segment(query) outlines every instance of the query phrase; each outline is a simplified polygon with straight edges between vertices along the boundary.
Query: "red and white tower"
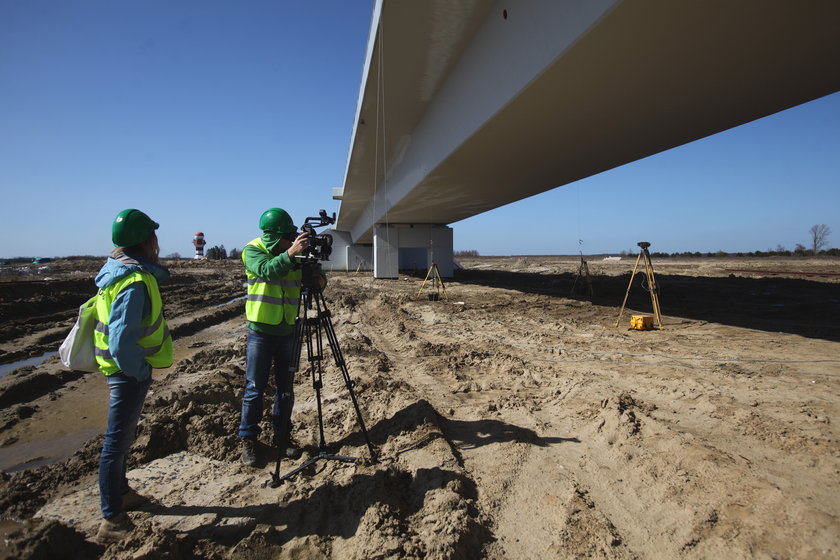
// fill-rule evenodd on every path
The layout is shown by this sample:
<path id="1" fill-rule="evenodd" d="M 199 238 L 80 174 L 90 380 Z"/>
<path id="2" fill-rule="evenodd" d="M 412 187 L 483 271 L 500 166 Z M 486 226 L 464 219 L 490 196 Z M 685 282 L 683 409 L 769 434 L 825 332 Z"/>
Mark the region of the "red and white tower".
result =
<path id="1" fill-rule="evenodd" d="M 201 231 L 194 234 L 193 243 L 195 247 L 195 254 L 194 258 L 199 259 L 204 258 L 204 247 L 206 243 L 204 239 L 204 235 Z"/>

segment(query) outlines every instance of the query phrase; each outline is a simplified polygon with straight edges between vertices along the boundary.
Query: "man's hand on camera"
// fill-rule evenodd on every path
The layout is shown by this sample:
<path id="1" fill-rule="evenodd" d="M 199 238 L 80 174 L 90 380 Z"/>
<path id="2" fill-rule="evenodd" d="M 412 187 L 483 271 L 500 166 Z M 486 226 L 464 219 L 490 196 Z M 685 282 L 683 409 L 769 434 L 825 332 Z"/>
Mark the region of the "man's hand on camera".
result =
<path id="1" fill-rule="evenodd" d="M 290 258 L 293 258 L 297 255 L 304 251 L 309 246 L 308 233 L 303 231 L 295 240 L 292 244 L 287 250 L 287 253 Z"/>

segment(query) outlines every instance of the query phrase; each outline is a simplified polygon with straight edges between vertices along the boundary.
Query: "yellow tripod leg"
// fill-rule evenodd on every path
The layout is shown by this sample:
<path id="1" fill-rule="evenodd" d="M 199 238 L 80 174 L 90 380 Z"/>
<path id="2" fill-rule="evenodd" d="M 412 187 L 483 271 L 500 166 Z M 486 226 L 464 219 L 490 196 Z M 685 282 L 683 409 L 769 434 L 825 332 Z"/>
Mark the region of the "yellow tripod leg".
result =
<path id="1" fill-rule="evenodd" d="M 422 283 L 417 295 L 418 296 L 421 294 L 427 282 L 435 267 L 436 266 L 432 265 L 427 272 L 427 274 Z"/>
<path id="2" fill-rule="evenodd" d="M 615 324 L 616 327 L 619 326 L 620 320 L 623 314 L 633 281 L 635 275 L 637 271 L 639 263 L 642 257 L 643 252 L 640 252 L 633 269 L 624 300 L 621 307 L 618 317 Z"/>
<path id="3" fill-rule="evenodd" d="M 650 291 L 653 310 L 660 330 L 664 329 L 662 322 L 658 296 L 658 287 L 656 283 L 653 267 L 650 257 L 645 249 L 645 268 L 648 281 L 648 287 Z"/>
<path id="4" fill-rule="evenodd" d="M 434 267 L 437 280 L 440 284 L 440 288 L 442 289 L 444 297 L 444 299 L 448 300 L 448 296 L 446 292 L 445 284 L 444 284 L 439 272 L 439 270 L 435 263 Z"/>

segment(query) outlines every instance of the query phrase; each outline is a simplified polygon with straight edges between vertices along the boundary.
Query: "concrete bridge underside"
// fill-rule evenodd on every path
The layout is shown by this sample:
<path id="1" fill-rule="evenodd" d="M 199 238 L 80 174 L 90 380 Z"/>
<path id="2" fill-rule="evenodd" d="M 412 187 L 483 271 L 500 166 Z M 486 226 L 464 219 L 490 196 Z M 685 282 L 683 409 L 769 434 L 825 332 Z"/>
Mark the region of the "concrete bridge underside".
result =
<path id="1" fill-rule="evenodd" d="M 378 0 L 375 6 L 344 183 L 333 195 L 341 200 L 336 227 L 336 264 L 373 266 L 376 278 L 396 277 L 401 260 L 426 248 L 428 254 L 420 269 L 435 261 L 444 277 L 452 275 L 452 223 L 800 104 L 840 90 L 840 3 L 835 0 L 709 0 L 693 2 L 638 0 L 425 0 L 421 2 Z"/>

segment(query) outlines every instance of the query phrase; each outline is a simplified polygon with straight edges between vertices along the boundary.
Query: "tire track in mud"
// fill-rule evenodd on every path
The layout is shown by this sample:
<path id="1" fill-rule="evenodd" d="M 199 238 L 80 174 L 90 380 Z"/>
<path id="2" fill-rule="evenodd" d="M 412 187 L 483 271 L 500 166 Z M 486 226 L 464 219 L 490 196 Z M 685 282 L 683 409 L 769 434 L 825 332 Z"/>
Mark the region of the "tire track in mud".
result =
<path id="1" fill-rule="evenodd" d="M 494 521 L 494 532 L 505 550 L 532 556 L 574 551 L 579 555 L 622 558 L 655 555 L 667 549 L 671 555 L 718 553 L 731 548 L 727 541 L 739 532 L 733 508 L 707 499 L 705 489 L 722 478 L 735 487 L 745 461 L 734 454 L 736 446 L 719 446 L 707 435 L 696 441 L 682 430 L 674 431 L 653 413 L 670 402 L 672 391 L 668 381 L 647 376 L 647 367 L 669 363 L 690 373 L 681 379 L 682 388 L 706 396 L 715 384 L 695 375 L 717 370 L 728 362 L 755 359 L 738 341 L 727 337 L 714 347 L 714 354 L 699 358 L 690 348 L 681 348 L 680 355 L 656 349 L 650 333 L 618 333 L 582 321 L 549 324 L 529 311 L 522 322 L 512 325 L 484 318 L 481 331 L 461 323 L 459 313 L 437 314 L 421 302 L 396 320 L 389 316 L 368 333 L 378 347 L 391 355 L 422 356 L 405 379 L 442 410 L 488 405 L 491 409 L 478 415 L 503 410 L 505 419 L 517 418 L 517 424 L 534 426 L 542 434 L 555 433 L 554 426 L 567 426 L 557 441 L 576 440 L 576 444 L 558 443 L 559 451 L 531 448 L 508 459 L 504 467 L 472 450 L 463 450 L 456 430 L 448 426 L 446 433 L 461 453 L 468 469 L 472 462 L 492 466 L 495 487 L 473 471 L 481 497 L 494 492 L 496 499 L 483 502 Z M 522 506 L 534 495 L 552 495 L 530 482 L 547 453 L 568 469 L 548 479 L 567 490 L 565 501 L 575 514 L 563 517 L 541 515 L 531 523 L 531 529 L 561 536 L 553 540 L 524 538 L 516 523 L 528 509 Z M 488 356 L 496 368 L 509 359 L 528 372 L 529 383 L 499 388 L 514 395 L 498 399 L 513 404 L 513 412 L 496 400 L 497 395 L 470 380 L 481 370 L 481 356 Z M 542 413 L 540 402 L 551 404 L 552 394 L 560 394 L 573 411 L 560 418 Z M 778 495 L 771 484 L 756 483 L 759 494 L 743 492 L 741 502 L 776 501 Z M 682 322 L 670 329 L 687 333 L 689 342 L 695 336 L 691 322 Z M 507 487 L 506 479 L 526 488 L 517 492 Z M 710 473 L 689 466 L 695 463 L 708 464 Z M 545 312 L 562 316 L 563 304 Z M 441 385 L 456 386 L 456 393 L 439 390 Z M 606 486 L 602 482 L 604 471 L 612 473 Z M 460 357 L 437 360 L 437 355 L 454 355 Z M 465 367 L 471 358 L 477 358 L 473 368 Z M 732 471 L 728 466 L 737 460 L 741 464 Z M 594 339 L 600 343 L 596 350 L 589 347 Z M 560 388 L 554 391 L 545 390 L 554 383 Z M 707 412 L 717 411 L 720 405 L 712 405 Z M 674 501 L 684 504 L 674 512 Z M 580 520 L 581 511 L 587 514 L 585 523 Z M 494 332 L 507 332 L 502 340 Z M 471 392 L 458 394 L 458 386 Z M 601 313 L 601 321 L 613 319 Z M 531 309 L 546 307 L 538 302 Z M 484 349 L 491 342 L 494 352 Z M 518 397 L 523 388 L 529 395 Z"/>
<path id="2" fill-rule="evenodd" d="M 634 393 L 635 399 L 662 404 L 644 417 L 643 439 L 632 452 L 632 463 L 646 462 L 650 466 L 640 474 L 644 482 L 653 477 L 669 481 L 669 499 L 678 497 L 684 511 L 691 514 L 685 525 L 692 530 L 684 536 L 682 547 L 708 555 L 742 549 L 745 556 L 752 547 L 760 548 L 764 543 L 780 539 L 796 540 L 801 519 L 819 517 L 819 511 L 831 510 L 833 498 L 823 492 L 836 476 L 836 460 L 802 460 L 797 457 L 818 457 L 832 448 L 831 440 L 816 438 L 782 420 L 774 418 L 773 391 L 766 387 L 778 383 L 778 379 L 754 379 L 749 382 L 765 386 L 750 390 L 748 401 L 739 393 L 722 394 L 713 388 L 724 384 L 714 380 L 721 373 L 713 372 L 693 392 L 679 398 L 692 404 L 673 409 L 661 397 L 667 386 L 659 380 L 638 387 Z M 769 527 L 764 523 L 757 523 L 742 513 L 743 504 L 758 504 L 775 512 L 779 527 Z M 791 464 L 799 464 L 796 488 L 779 486 Z M 754 535 L 737 544 L 726 542 L 739 533 Z M 708 489 L 728 487 L 729 493 L 724 497 Z M 810 545 L 830 548 L 830 541 L 815 541 Z M 659 499 L 655 504 L 670 502 Z M 808 554 L 804 549 L 796 554 Z M 734 424 L 736 430 L 726 429 Z"/>
<path id="3" fill-rule="evenodd" d="M 400 308 L 404 315 L 415 316 L 394 321 L 377 316 L 369 334 L 380 350 L 391 355 L 409 355 L 431 357 L 410 368 L 409 384 L 432 401 L 436 407 L 449 413 L 444 425 L 445 434 L 463 458 L 465 467 L 478 485 L 480 503 L 491 518 L 495 542 L 486 553 L 490 557 L 540 557 L 547 553 L 565 555 L 590 555 L 597 550 L 606 557 L 631 558 L 613 524 L 600 513 L 568 471 L 561 481 L 567 490 L 557 494 L 557 476 L 537 476 L 529 471 L 539 471 L 549 445 L 567 445 L 576 438 L 541 437 L 536 430 L 545 433 L 549 424 L 538 420 L 534 412 L 540 406 L 533 400 L 502 397 L 511 390 L 533 390 L 541 384 L 532 380 L 529 386 L 486 388 L 470 379 L 484 367 L 524 369 L 524 360 L 503 350 L 515 347 L 517 341 L 507 340 L 496 346 L 496 352 L 487 352 L 485 345 L 490 332 L 504 331 L 498 322 L 490 321 L 486 329 L 464 328 L 457 312 L 429 311 L 426 304 L 411 305 L 411 311 Z M 463 369 L 472 357 L 476 362 L 469 373 L 454 377 L 462 383 L 442 383 L 443 371 Z M 566 516 L 546 515 L 549 510 L 534 505 L 535 496 L 543 495 Z M 377 306 L 371 309 L 377 314 L 382 307 Z M 435 355 L 451 357 L 438 360 Z"/>
<path id="4" fill-rule="evenodd" d="M 562 464 L 575 465 L 575 477 L 636 553 L 649 557 L 667 551 L 667 555 L 698 554 L 702 557 L 732 554 L 735 549 L 748 556 L 752 546 L 759 547 L 779 531 L 758 525 L 749 527 L 749 533 L 762 535 L 750 542 L 733 545 L 730 541 L 748 527 L 737 503 L 771 503 L 795 527 L 796 511 L 814 517 L 819 515 L 806 501 L 818 497 L 815 492 L 806 500 L 797 495 L 792 506 L 783 500 L 775 483 L 781 473 L 755 471 L 746 455 L 766 455 L 768 450 L 752 450 L 726 432 L 723 421 L 730 421 L 733 414 L 759 406 L 758 402 L 735 402 L 714 387 L 728 385 L 715 378 L 730 370 L 713 365 L 702 370 L 704 377 L 699 377 L 695 368 L 688 369 L 689 375 L 661 377 L 649 374 L 641 364 L 630 364 L 619 370 L 607 361 L 594 374 L 595 385 L 590 383 L 585 397 L 578 390 L 567 395 L 566 402 L 579 400 L 578 407 L 584 407 L 595 395 L 602 395 L 601 407 L 579 408 L 581 418 L 571 424 L 586 444 L 582 452 L 577 446 L 561 446 Z M 683 412 L 678 415 L 671 395 L 681 389 L 683 400 L 687 392 L 695 400 L 689 408 L 699 410 L 688 423 Z M 709 499 L 709 489 L 722 486 L 739 489 L 723 499 Z M 829 469 L 815 478 L 815 489 L 830 483 Z M 685 425 L 692 423 L 697 429 L 695 437 Z M 721 422 L 709 426 L 709 417 L 717 417 Z M 739 483 L 746 476 L 753 481 L 749 486 Z M 716 426 L 728 435 L 722 438 L 716 435 Z M 832 509 L 825 502 L 818 510 Z M 830 540 L 819 544 L 830 549 Z M 749 395 L 760 394 L 752 386 Z"/>
<path id="5" fill-rule="evenodd" d="M 403 297 L 394 301 L 387 296 L 382 300 L 375 296 L 361 306 L 348 321 L 359 334 L 350 336 L 354 339 L 367 339 L 369 348 L 380 355 L 379 362 L 385 361 L 387 365 L 384 375 L 391 379 L 398 379 L 404 398 L 418 402 L 431 401 L 436 420 L 454 457 L 461 466 L 470 486 L 477 486 L 476 497 L 481 512 L 479 518 L 489 514 L 483 505 L 486 499 L 486 492 L 476 475 L 475 466 L 468 456 L 469 452 L 466 441 L 478 442 L 476 423 L 454 420 L 455 409 L 462 409 L 463 397 L 445 389 L 448 384 L 433 362 L 445 362 L 444 356 L 421 360 L 412 357 L 421 355 L 418 351 L 419 342 L 403 323 L 405 307 L 411 303 Z M 489 542 L 493 537 L 489 535 L 482 538 L 481 542 Z M 492 519 L 484 522 L 489 529 L 493 524 Z M 383 308 L 391 310 L 385 317 L 381 312 Z M 428 346 L 422 349 L 426 353 L 435 349 Z M 475 557 L 479 552 L 475 550 L 469 555 Z M 476 443 L 475 448 L 483 447 L 483 443 Z M 501 477 L 503 473 L 497 472 L 497 477 Z"/>
<path id="6" fill-rule="evenodd" d="M 444 431 L 477 485 L 481 504 L 493 521 L 494 542 L 487 548 L 489 558 L 509 555 L 620 558 L 667 556 L 747 555 L 771 536 L 767 528 L 754 525 L 738 504 L 766 502 L 784 510 L 780 491 L 771 483 L 772 473 L 761 475 L 749 487 L 724 499 L 708 499 L 708 488 L 738 488 L 741 477 L 756 478 L 744 470 L 749 460 L 735 455 L 738 445 L 716 437 L 708 424 L 694 437 L 686 429 L 686 421 L 671 414 L 669 406 L 677 397 L 681 416 L 692 410 L 699 425 L 711 415 L 731 416 L 723 394 L 713 387 L 728 385 L 720 375 L 743 375 L 751 386 L 746 393 L 755 393 L 755 348 L 778 339 L 776 335 L 726 328 L 717 339 L 704 335 L 703 322 L 669 321 L 669 332 L 682 346 L 660 348 L 661 333 L 628 333 L 611 329 L 612 310 L 590 312 L 586 319 L 544 321 L 547 316 L 561 317 L 569 306 L 530 302 L 515 325 L 485 315 L 480 330 L 462 320 L 469 312 L 438 312 L 443 306 L 404 298 L 371 304 L 364 333 L 376 348 L 389 354 L 393 373 L 426 397 L 446 417 Z M 507 425 L 528 426 L 551 446 L 520 445 L 518 449 L 504 449 L 497 442 L 471 446 L 481 423 L 493 418 L 499 412 Z M 481 387 L 480 372 L 490 369 L 496 378 L 504 371 L 518 369 L 519 383 Z M 547 497 L 555 505 L 532 517 L 534 495 Z M 816 510 L 803 503 L 790 509 L 818 519 L 820 510 L 832 510 L 830 503 Z M 563 472 L 542 472 L 544 463 L 564 465 Z M 732 544 L 742 530 L 757 535 Z M 485 433 L 490 441 L 500 433 L 487 425 Z M 657 373 L 663 366 L 674 372 L 664 378 Z M 542 537 L 522 536 L 525 529 Z M 831 540 L 822 540 L 823 549 L 830 548 Z M 501 313 L 506 304 L 491 304 Z M 784 513 L 794 527 L 796 519 Z M 747 338 L 754 349 L 743 347 Z"/>
<path id="7" fill-rule="evenodd" d="M 530 425 L 539 436 L 535 438 L 535 444 L 525 448 L 512 481 L 497 509 L 498 524 L 497 535 L 505 557 L 580 557 L 631 558 L 635 555 L 628 550 L 625 541 L 605 510 L 591 498 L 586 487 L 580 481 L 573 463 L 564 467 L 563 461 L 557 461 L 558 448 L 577 448 L 584 442 L 570 433 L 562 417 L 542 412 L 548 403 L 561 399 L 564 392 L 560 387 L 580 385 L 573 371 L 565 371 L 568 358 L 568 343 L 559 351 L 556 326 L 536 325 L 518 325 L 524 332 L 503 323 L 488 326 L 491 332 L 507 332 L 508 337 L 499 343 L 510 350 L 516 358 L 521 379 L 506 389 L 511 393 L 495 409 L 507 419 L 519 425 Z M 588 350 L 577 350 L 578 361 L 596 361 Z M 562 331 L 567 337 L 573 333 L 565 325 Z"/>

